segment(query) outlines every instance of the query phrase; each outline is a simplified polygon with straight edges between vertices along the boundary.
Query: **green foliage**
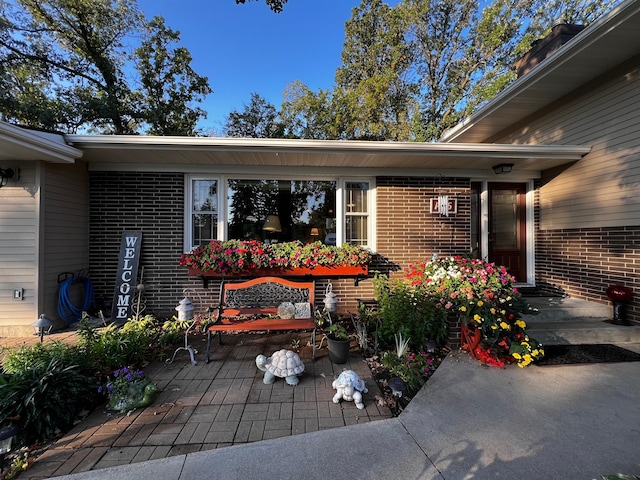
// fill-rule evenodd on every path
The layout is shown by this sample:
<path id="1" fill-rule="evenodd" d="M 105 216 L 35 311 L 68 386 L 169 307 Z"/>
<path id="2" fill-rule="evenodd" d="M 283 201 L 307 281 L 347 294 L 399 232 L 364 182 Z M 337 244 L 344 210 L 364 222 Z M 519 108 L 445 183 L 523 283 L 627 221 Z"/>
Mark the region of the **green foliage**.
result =
<path id="1" fill-rule="evenodd" d="M 147 126 L 150 134 L 194 134 L 194 124 L 205 112 L 189 106 L 194 102 L 198 102 L 211 91 L 206 78 L 198 76 L 190 67 L 191 57 L 185 48 L 171 49 L 169 45 L 179 40 L 179 34 L 166 28 L 160 17 L 148 22 L 134 0 L 18 0 L 3 4 L 2 35 L 0 39 L 0 93 L 0 110 L 5 120 L 35 127 L 74 133 L 80 129 L 103 133 L 128 134 L 138 133 Z M 137 69 L 137 79 L 126 72 L 128 64 Z M 140 38 L 139 45 L 129 46 L 131 38 Z"/>
<path id="2" fill-rule="evenodd" d="M 124 365 L 136 366 L 155 359 L 160 355 L 155 346 L 159 344 L 159 340 L 162 336 L 162 330 L 153 316 L 148 315 L 139 319 L 131 319 L 121 328 L 114 324 L 104 328 L 96 329 L 86 324 L 81 325 L 78 331 L 78 345 L 85 353 L 95 371 L 112 371 Z"/>
<path id="3" fill-rule="evenodd" d="M 100 377 L 124 365 L 139 366 L 150 360 L 162 357 L 165 348 L 181 340 L 189 324 L 176 320 L 159 323 L 151 314 L 141 318 L 129 320 L 122 328 L 112 325 L 105 328 L 91 326 L 85 319 L 80 322 L 77 345 L 70 345 L 60 342 L 39 343 L 5 351 L 3 355 L 3 372 L 0 376 L 0 425 L 7 424 L 10 419 L 17 419 L 21 430 L 21 443 L 27 444 L 49 438 L 58 432 L 69 428 L 81 410 L 94 408 L 103 398 L 97 390 Z M 151 398 L 155 392 L 145 390 L 145 399 Z"/>
<path id="4" fill-rule="evenodd" d="M 428 338 L 439 342 L 445 339 L 446 333 L 446 317 L 441 310 L 437 309 L 431 298 L 418 288 L 400 280 L 390 280 L 387 276 L 376 275 L 374 279 L 374 286 L 378 303 L 379 319 L 376 334 L 380 348 L 392 348 L 395 344 L 396 335 L 401 334 L 405 338 L 410 338 L 410 346 L 415 348 L 420 349 Z"/>
<path id="5" fill-rule="evenodd" d="M 388 369 L 390 373 L 402 379 L 407 385 L 410 390 L 417 391 L 425 384 L 432 367 L 433 361 L 426 352 L 404 354 L 400 356 L 390 352 L 386 352 L 382 358 L 382 364 Z"/>
<path id="6" fill-rule="evenodd" d="M 278 121 L 278 114 L 275 106 L 269 103 L 262 97 L 256 93 L 252 93 L 250 104 L 245 106 L 244 111 L 240 112 L 234 110 L 229 113 L 224 129 L 225 135 L 230 137 L 251 138 L 282 138 L 284 135 L 283 125 Z"/>
<path id="7" fill-rule="evenodd" d="M 18 374 L 23 371 L 41 368 L 47 365 L 54 359 L 59 360 L 62 364 L 69 365 L 76 364 L 82 366 L 87 366 L 86 357 L 82 351 L 73 345 L 58 341 L 54 341 L 45 344 L 41 342 L 31 346 L 22 346 L 15 349 L 7 350 L 2 362 L 2 369 L 4 373 L 11 374 Z"/>
<path id="8" fill-rule="evenodd" d="M 12 418 L 19 418 L 17 423 L 20 428 L 20 440 L 23 445 L 53 437 L 57 432 L 68 430 L 81 410 L 94 407 L 99 398 L 97 394 L 97 381 L 95 377 L 83 373 L 78 365 L 64 365 L 61 360 L 54 358 L 47 364 L 13 374 L 0 375 L 0 425 Z"/>
<path id="9" fill-rule="evenodd" d="M 348 340 L 350 337 L 348 332 L 346 328 L 341 324 L 336 322 L 327 327 L 325 331 L 330 338 L 337 340 Z"/>

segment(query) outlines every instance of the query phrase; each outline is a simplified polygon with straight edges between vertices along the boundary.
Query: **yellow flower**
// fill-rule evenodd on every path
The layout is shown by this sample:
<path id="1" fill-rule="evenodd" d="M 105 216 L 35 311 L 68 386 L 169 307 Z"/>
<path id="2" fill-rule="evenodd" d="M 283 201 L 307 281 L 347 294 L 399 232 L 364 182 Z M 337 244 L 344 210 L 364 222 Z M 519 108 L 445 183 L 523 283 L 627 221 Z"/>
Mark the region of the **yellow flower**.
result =
<path id="1" fill-rule="evenodd" d="M 475 314 L 473 318 L 474 318 L 475 321 L 480 321 L 482 318 L 479 314 Z"/>
<path id="2" fill-rule="evenodd" d="M 528 348 L 530 347 L 530 344 L 527 342 L 523 341 L 522 343 L 521 341 L 521 345 Z"/>
<path id="3" fill-rule="evenodd" d="M 540 355 L 544 355 L 544 350 L 543 349 L 539 349 L 539 351 Z"/>
<path id="4" fill-rule="evenodd" d="M 483 304 L 483 303 L 482 301 L 478 301 L 477 304 L 480 308 Z"/>
<path id="5" fill-rule="evenodd" d="M 506 310 L 501 310 L 501 314 L 504 315 L 506 315 Z"/>
<path id="6" fill-rule="evenodd" d="M 512 355 L 514 359 L 518 360 L 522 358 L 522 357 L 519 353 L 515 352 L 517 353 L 513 353 L 513 355 Z"/>
<path id="7" fill-rule="evenodd" d="M 532 351 L 532 355 L 535 357 L 539 356 L 539 354 L 540 354 L 538 349 L 535 349 Z"/>
<path id="8" fill-rule="evenodd" d="M 520 319 L 515 322 L 520 328 L 526 328 L 526 322 L 524 322 L 524 321 Z"/>
<path id="9" fill-rule="evenodd" d="M 491 314 L 495 314 L 496 312 L 495 308 L 492 307 L 490 310 Z"/>
<path id="10" fill-rule="evenodd" d="M 491 327 L 493 330 L 497 330 L 498 327 L 495 325 L 491 325 Z"/>
<path id="11" fill-rule="evenodd" d="M 500 323 L 500 327 L 504 330 L 508 330 L 510 329 L 510 325 L 507 323 L 503 321 Z"/>
<path id="12" fill-rule="evenodd" d="M 461 306 L 460 309 L 462 312 L 466 312 L 467 310 L 466 306 Z"/>

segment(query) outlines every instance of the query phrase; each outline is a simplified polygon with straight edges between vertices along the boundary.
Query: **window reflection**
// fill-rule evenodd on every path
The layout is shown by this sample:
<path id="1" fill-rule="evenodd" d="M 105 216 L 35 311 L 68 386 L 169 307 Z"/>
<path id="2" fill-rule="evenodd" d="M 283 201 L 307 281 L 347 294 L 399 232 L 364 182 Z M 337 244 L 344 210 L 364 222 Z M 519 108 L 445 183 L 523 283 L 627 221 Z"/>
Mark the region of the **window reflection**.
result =
<path id="1" fill-rule="evenodd" d="M 335 230 L 336 220 L 335 213 L 336 181 L 296 180 L 229 180 L 227 193 L 228 219 L 228 239 L 252 239 L 270 242 L 278 242 L 299 240 L 306 244 L 315 241 L 335 242 Z M 276 216 L 279 223 L 279 229 L 272 226 Z M 263 230 L 267 219 L 270 219 L 267 230 Z"/>

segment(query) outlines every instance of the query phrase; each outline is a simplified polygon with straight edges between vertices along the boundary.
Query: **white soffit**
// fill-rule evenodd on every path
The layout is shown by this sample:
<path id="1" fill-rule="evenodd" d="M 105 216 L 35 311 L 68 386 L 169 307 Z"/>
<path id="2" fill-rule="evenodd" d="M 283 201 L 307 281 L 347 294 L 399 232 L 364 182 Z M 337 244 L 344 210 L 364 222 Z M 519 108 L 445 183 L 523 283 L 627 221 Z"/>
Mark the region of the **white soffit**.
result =
<path id="1" fill-rule="evenodd" d="M 0 122 L 0 161 L 44 161 L 54 163 L 74 163 L 76 159 L 81 158 L 83 153 L 79 150 L 66 144 L 63 135 L 30 130 L 12 125 L 5 122 Z"/>
<path id="2" fill-rule="evenodd" d="M 84 152 L 84 160 L 88 162 L 91 169 L 137 167 L 191 165 L 267 167 L 359 168 L 406 169 L 486 170 L 498 163 L 514 163 L 514 170 L 534 172 L 577 161 L 589 151 L 589 147 L 577 145 L 517 145 L 428 143 L 271 139 L 197 137 L 110 136 L 66 135 L 66 140 Z"/>
<path id="3" fill-rule="evenodd" d="M 627 0 L 591 24 L 549 57 L 537 65 L 466 119 L 443 135 L 442 142 L 485 142 L 509 127 L 626 61 L 640 53 L 640 0 Z"/>

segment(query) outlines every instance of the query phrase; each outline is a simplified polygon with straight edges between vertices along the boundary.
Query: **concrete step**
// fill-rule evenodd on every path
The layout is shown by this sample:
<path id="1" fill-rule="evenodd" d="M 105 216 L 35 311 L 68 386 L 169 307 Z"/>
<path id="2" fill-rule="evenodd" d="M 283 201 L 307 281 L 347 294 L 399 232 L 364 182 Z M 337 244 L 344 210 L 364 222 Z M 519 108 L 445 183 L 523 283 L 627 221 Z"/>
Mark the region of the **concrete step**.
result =
<path id="1" fill-rule="evenodd" d="M 640 343 L 640 326 L 615 325 L 611 322 L 612 316 L 612 306 L 572 298 L 544 297 L 526 297 L 527 302 L 539 309 L 539 315 L 527 315 L 523 317 L 528 326 L 527 331 L 531 337 L 544 344 L 586 344 L 609 343 L 617 344 L 634 343 Z"/>

